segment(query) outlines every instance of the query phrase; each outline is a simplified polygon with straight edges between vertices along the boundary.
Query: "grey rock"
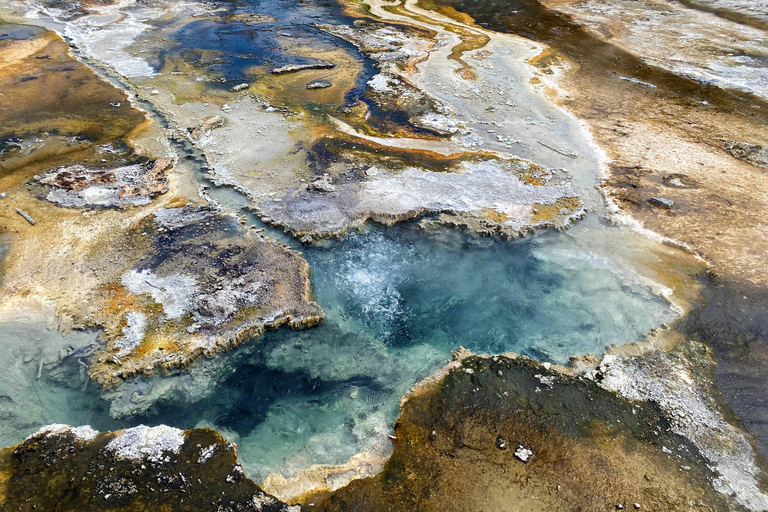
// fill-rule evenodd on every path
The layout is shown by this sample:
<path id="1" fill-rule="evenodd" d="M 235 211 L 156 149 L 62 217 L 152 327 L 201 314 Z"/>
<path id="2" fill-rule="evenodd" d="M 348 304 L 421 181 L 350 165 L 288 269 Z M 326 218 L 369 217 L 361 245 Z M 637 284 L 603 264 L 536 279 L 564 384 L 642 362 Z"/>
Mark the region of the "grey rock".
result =
<path id="1" fill-rule="evenodd" d="M 727 152 L 736 158 L 747 162 L 759 167 L 768 168 L 768 147 L 765 147 L 753 144 L 743 142 L 725 141 L 724 147 Z"/>
<path id="2" fill-rule="evenodd" d="M 307 84 L 306 88 L 310 90 L 328 88 L 332 86 L 332 82 L 325 80 L 316 80 Z"/>
<path id="3" fill-rule="evenodd" d="M 277 68 L 272 69 L 272 74 L 276 75 L 280 75 L 302 71 L 307 70 L 330 69 L 335 68 L 335 64 L 326 62 L 321 62 L 313 64 L 304 64 L 288 65 Z"/>
<path id="4" fill-rule="evenodd" d="M 653 197 L 647 200 L 648 204 L 656 208 L 668 210 L 672 208 L 674 202 L 665 198 L 657 197 Z"/>

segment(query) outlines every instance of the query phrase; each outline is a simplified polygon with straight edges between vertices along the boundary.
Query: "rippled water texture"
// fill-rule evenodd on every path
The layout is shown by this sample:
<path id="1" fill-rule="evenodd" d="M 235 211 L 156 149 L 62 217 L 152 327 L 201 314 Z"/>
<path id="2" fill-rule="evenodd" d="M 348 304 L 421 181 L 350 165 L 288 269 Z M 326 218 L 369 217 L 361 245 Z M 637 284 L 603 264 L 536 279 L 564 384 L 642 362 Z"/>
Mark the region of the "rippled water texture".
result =
<path id="1" fill-rule="evenodd" d="M 4 444 L 10 444 L 42 422 L 89 423 L 102 430 L 142 422 L 171 424 L 182 427 L 215 426 L 237 442 L 241 459 L 252 477 L 262 477 L 275 470 L 291 474 L 313 463 L 341 463 L 362 449 L 384 445 L 401 396 L 415 383 L 448 361 L 451 350 L 461 345 L 478 352 L 518 352 L 542 360 L 565 363 L 571 354 L 601 353 L 606 344 L 628 342 L 676 316 L 666 301 L 651 293 L 634 274 L 607 255 L 615 230 L 580 227 L 570 233 L 549 232 L 515 242 L 473 238 L 451 230 L 428 234 L 411 226 L 351 235 L 322 247 L 304 248 L 312 270 L 317 299 L 328 315 L 322 326 L 297 332 L 281 329 L 224 356 L 198 363 L 189 374 L 164 379 L 183 381 L 182 390 L 165 396 L 144 415 L 119 421 L 109 418 L 105 404 L 76 376 L 77 364 L 69 361 L 35 379 L 39 358 L 5 346 L 4 358 L 20 380 L 29 383 L 26 400 L 40 410 L 26 427 L 6 421 Z M 51 336 L 50 344 L 63 344 L 60 337 Z M 196 387 L 206 390 L 198 396 L 191 390 Z"/>

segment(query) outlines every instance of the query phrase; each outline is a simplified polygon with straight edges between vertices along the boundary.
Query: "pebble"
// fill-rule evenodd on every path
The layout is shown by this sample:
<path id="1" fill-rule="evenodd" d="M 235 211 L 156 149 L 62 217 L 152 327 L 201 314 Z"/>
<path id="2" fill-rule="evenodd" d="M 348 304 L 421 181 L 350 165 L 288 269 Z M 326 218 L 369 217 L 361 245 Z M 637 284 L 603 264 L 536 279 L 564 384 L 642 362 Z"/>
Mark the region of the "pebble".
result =
<path id="1" fill-rule="evenodd" d="M 533 454 L 532 450 L 525 448 L 521 445 L 518 445 L 518 447 L 514 453 L 514 456 L 519 460 L 525 463 L 528 463 Z"/>
<path id="2" fill-rule="evenodd" d="M 656 208 L 663 209 L 667 209 L 665 210 L 671 209 L 673 205 L 673 201 L 665 198 L 657 197 L 653 197 L 647 200 L 648 204 Z"/>

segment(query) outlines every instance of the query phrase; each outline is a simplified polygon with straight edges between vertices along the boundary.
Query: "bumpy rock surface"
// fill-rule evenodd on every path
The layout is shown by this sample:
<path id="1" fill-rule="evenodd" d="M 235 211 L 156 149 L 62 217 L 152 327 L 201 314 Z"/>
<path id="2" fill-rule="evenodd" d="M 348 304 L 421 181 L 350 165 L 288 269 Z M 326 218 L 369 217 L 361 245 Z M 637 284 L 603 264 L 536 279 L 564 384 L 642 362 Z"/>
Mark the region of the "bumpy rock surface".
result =
<path id="1" fill-rule="evenodd" d="M 632 358 L 608 357 L 598 369 L 584 374 L 510 354 L 492 357 L 457 354 L 458 360 L 414 388 L 403 404 L 401 415 L 395 426 L 396 449 L 380 475 L 356 481 L 336 492 L 303 496 L 304 510 L 353 511 L 416 510 L 510 511 L 529 510 L 651 510 L 655 511 L 726 510 L 765 510 L 764 472 L 757 467 L 748 440 L 722 418 L 704 390 L 709 389 L 710 358 L 700 345 L 684 344 L 671 353 Z M 670 383 L 662 386 L 652 379 L 662 371 Z"/>
<path id="2" fill-rule="evenodd" d="M 377 166 L 375 160 L 368 160 L 346 150 L 325 169 L 330 173 L 264 203 L 259 209 L 266 218 L 304 240 L 310 240 L 324 236 L 342 234 L 350 229 L 360 229 L 369 219 L 389 225 L 399 221 L 426 216 L 441 224 L 465 226 L 475 231 L 514 237 L 534 228 L 548 227 L 565 228 L 585 214 L 577 192 L 570 184 L 549 182 L 558 173 L 521 160 L 481 159 L 446 159 L 441 170 L 410 166 L 406 160 L 398 170 L 398 165 L 389 163 L 389 169 Z"/>
<path id="3" fill-rule="evenodd" d="M 49 172 L 38 178 L 38 182 L 50 188 L 46 199 L 57 204 L 75 207 L 94 206 L 113 207 L 148 204 L 155 195 L 166 192 L 168 188 L 165 173 L 175 165 L 176 161 L 175 157 L 166 157 L 155 161 L 108 169 L 92 169 L 79 165 L 60 168 Z"/>
<path id="4" fill-rule="evenodd" d="M 19 445 L 0 451 L 0 481 L 3 487 L 0 497 L 0 509 L 18 511 L 47 510 L 69 511 L 106 510 L 137 511 L 155 510 L 174 511 L 233 511 L 292 512 L 296 510 L 268 495 L 257 485 L 245 477 L 237 462 L 236 448 L 210 429 L 183 431 L 166 426 L 148 427 L 143 425 L 115 433 L 99 433 L 87 426 L 74 428 L 64 425 L 50 425 L 32 435 Z"/>
<path id="5" fill-rule="evenodd" d="M 107 307 L 93 313 L 89 321 L 105 327 L 106 349 L 95 354 L 90 371 L 92 377 L 106 386 L 137 373 L 151 375 L 157 370 L 187 365 L 202 354 L 210 355 L 235 345 L 270 328 L 286 324 L 295 329 L 319 324 L 324 314 L 312 298 L 309 279 L 309 267 L 300 254 L 264 237 L 253 229 L 243 228 L 235 215 L 223 213 L 217 207 L 184 207 L 159 210 L 133 229 L 127 237 L 149 245 L 145 254 L 115 282 L 107 285 L 100 295 Z"/>

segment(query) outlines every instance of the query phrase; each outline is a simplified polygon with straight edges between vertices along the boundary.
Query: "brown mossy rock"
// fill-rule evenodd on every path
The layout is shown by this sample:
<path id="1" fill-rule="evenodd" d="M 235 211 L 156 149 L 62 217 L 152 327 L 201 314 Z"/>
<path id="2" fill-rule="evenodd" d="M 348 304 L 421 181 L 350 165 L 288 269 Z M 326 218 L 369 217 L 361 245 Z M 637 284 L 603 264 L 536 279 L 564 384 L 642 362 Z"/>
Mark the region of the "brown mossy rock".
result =
<path id="1" fill-rule="evenodd" d="M 130 458 L 112 448 L 121 432 L 96 434 L 90 439 L 78 434 L 78 430 L 63 426 L 54 426 L 31 436 L 21 444 L 0 451 L 0 511 L 92 511 L 109 510 L 132 511 L 240 511 L 291 512 L 288 506 L 263 492 L 259 486 L 245 477 L 236 460 L 236 448 L 211 429 L 197 429 L 182 432 L 162 426 L 183 440 L 183 444 L 175 451 L 158 449 L 145 445 L 141 447 L 146 453 L 138 457 Z M 121 434 L 131 433 L 131 428 Z"/>
<path id="2" fill-rule="evenodd" d="M 594 380 L 571 376 L 522 357 L 471 357 L 466 359 L 434 386 L 416 391 L 404 405 L 395 429 L 396 447 L 384 470 L 375 477 L 356 481 L 334 493 L 323 493 L 302 497 L 305 511 L 540 511 L 603 511 L 619 509 L 665 511 L 713 510 L 741 510 L 740 506 L 713 489 L 714 474 L 688 440 L 670 432 L 670 423 L 655 403 L 632 404 L 601 388 Z"/>

